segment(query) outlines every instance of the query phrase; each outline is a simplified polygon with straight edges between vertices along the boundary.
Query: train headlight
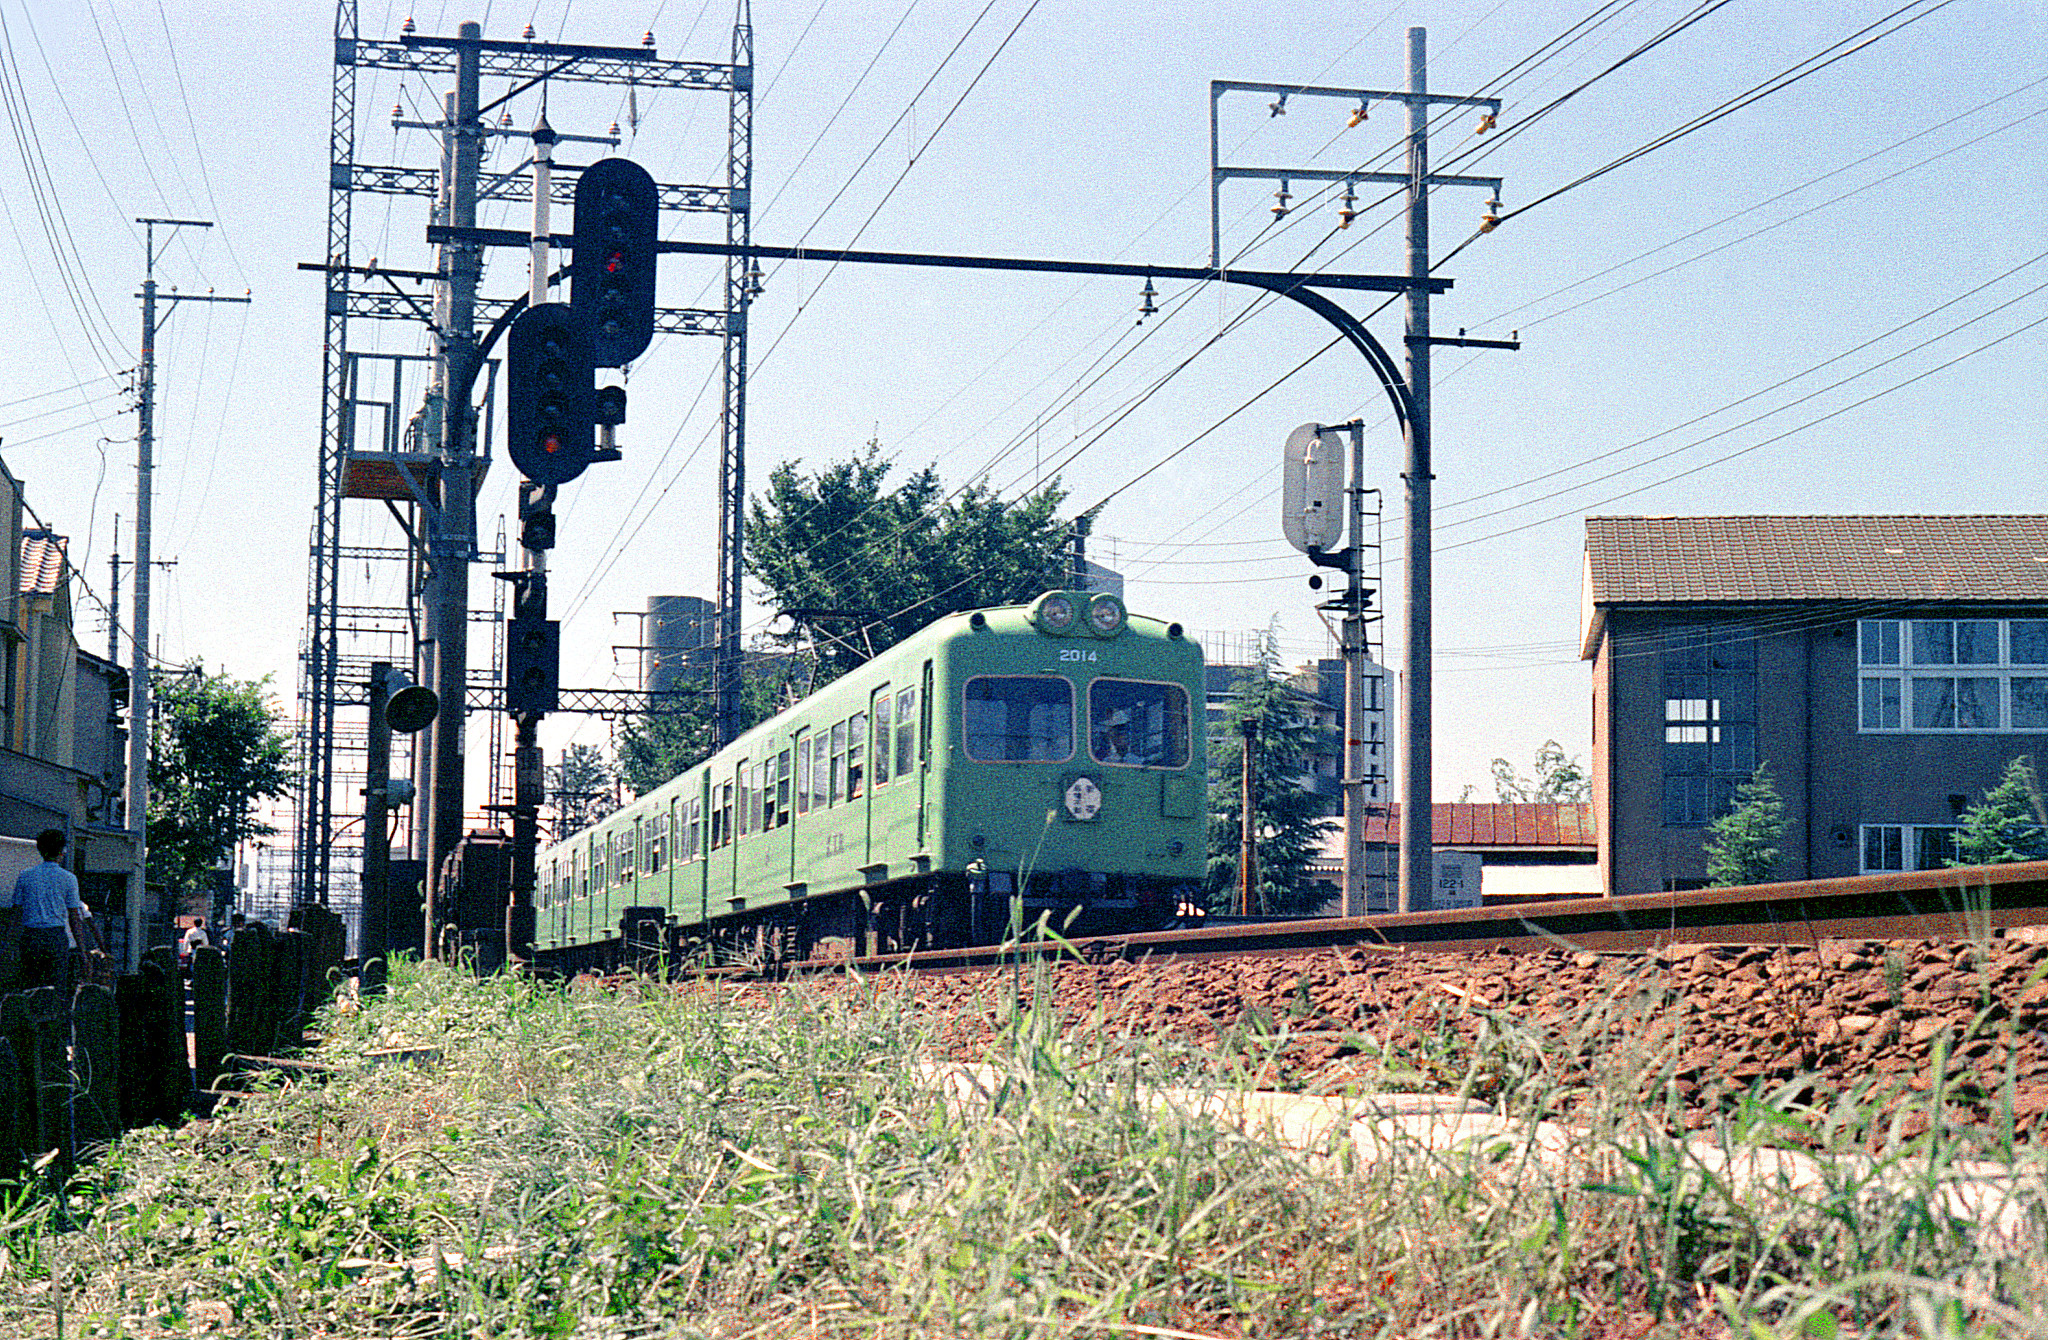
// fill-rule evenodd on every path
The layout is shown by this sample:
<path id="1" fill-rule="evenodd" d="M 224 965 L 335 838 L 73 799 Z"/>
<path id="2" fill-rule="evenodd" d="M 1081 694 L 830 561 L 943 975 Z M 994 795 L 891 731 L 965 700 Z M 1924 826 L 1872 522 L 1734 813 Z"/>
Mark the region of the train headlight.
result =
<path id="1" fill-rule="evenodd" d="M 1097 594 L 1089 603 L 1088 619 L 1091 630 L 1099 636 L 1110 636 L 1122 630 L 1127 615 L 1123 604 L 1115 595 Z"/>
<path id="2" fill-rule="evenodd" d="M 1063 793 L 1063 803 L 1070 818 L 1077 821 L 1090 821 L 1098 817 L 1102 804 L 1102 796 L 1099 786 L 1093 778 L 1082 776 L 1074 779 Z"/>
<path id="3" fill-rule="evenodd" d="M 1074 600 L 1068 595 L 1061 593 L 1050 593 L 1040 599 L 1035 615 L 1035 621 L 1040 630 L 1049 634 L 1061 635 L 1073 632 L 1080 619 L 1080 612 Z"/>

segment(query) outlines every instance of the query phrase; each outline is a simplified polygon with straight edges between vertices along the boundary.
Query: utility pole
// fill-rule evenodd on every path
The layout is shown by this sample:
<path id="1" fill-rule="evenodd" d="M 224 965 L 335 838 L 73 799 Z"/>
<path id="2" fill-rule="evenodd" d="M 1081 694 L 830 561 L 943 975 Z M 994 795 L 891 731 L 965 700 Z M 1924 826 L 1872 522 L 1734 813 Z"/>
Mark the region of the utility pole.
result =
<path id="1" fill-rule="evenodd" d="M 1403 473 L 1406 506 L 1405 555 L 1405 699 L 1400 759 L 1403 800 L 1397 908 L 1403 913 L 1429 908 L 1433 879 L 1432 635 L 1431 532 L 1430 308 L 1427 288 L 1411 287 L 1407 293 L 1404 337 L 1410 409 Z M 1407 270 L 1412 281 L 1429 278 L 1429 205 L 1426 29 L 1414 26 L 1408 30 Z"/>
<path id="2" fill-rule="evenodd" d="M 1366 614 L 1371 592 L 1364 587 L 1365 550 L 1364 521 L 1364 421 L 1354 420 L 1346 426 L 1351 434 L 1351 462 L 1347 490 L 1347 520 L 1350 534 L 1348 576 L 1340 628 L 1345 684 L 1341 788 L 1345 831 L 1343 914 L 1352 917 L 1365 915 L 1365 833 L 1369 780 L 1366 774 L 1365 727 L 1365 689 L 1367 657 Z"/>
<path id="3" fill-rule="evenodd" d="M 1241 817 L 1239 879 L 1239 915 L 1247 917 L 1254 915 L 1257 888 L 1256 865 L 1255 749 L 1257 721 L 1247 718 L 1238 723 L 1242 741 L 1241 768 Z"/>
<path id="4" fill-rule="evenodd" d="M 108 642 L 107 660 L 111 663 L 118 664 L 119 658 L 120 590 L 120 576 L 122 561 L 119 551 L 119 526 L 120 518 L 117 513 L 114 518 L 114 550 L 110 560 L 110 586 Z"/>
<path id="5" fill-rule="evenodd" d="M 1361 184 L 1385 184 L 1405 189 L 1406 257 L 1405 367 L 1398 372 L 1375 359 L 1375 370 L 1387 390 L 1404 431 L 1406 644 L 1400 747 L 1401 797 L 1399 911 L 1427 909 L 1433 880 L 1431 490 L 1430 348 L 1437 345 L 1517 349 L 1519 342 L 1435 337 L 1430 334 L 1429 296 L 1438 283 L 1432 280 L 1429 247 L 1429 192 L 1443 186 L 1472 186 L 1491 190 L 1490 207 L 1497 210 L 1501 178 L 1430 173 L 1427 126 L 1432 108 L 1462 104 L 1483 110 L 1482 130 L 1490 128 L 1501 107 L 1497 98 L 1429 94 L 1427 84 L 1426 29 L 1414 26 L 1407 33 L 1408 81 L 1405 91 L 1350 89 L 1235 81 L 1211 81 L 1212 264 L 1221 265 L 1220 186 L 1235 177 L 1279 181 L 1274 216 L 1290 213 L 1288 185 L 1294 180 L 1321 181 L 1345 187 L 1339 227 L 1348 227 L 1355 214 L 1355 187 Z M 1232 166 L 1219 162 L 1220 129 L 1216 105 L 1225 92 L 1255 92 L 1275 96 L 1272 111 L 1279 115 L 1290 97 L 1339 98 L 1356 104 L 1352 126 L 1366 122 L 1372 102 L 1392 102 L 1406 107 L 1406 163 L 1402 172 Z M 1346 331 L 1372 357 L 1359 332 Z"/>
<path id="6" fill-rule="evenodd" d="M 130 929 L 127 970 L 134 971 L 140 960 L 146 883 L 149 732 L 150 728 L 149 653 L 150 584 L 153 492 L 155 349 L 159 320 L 159 296 L 154 274 L 156 226 L 211 228 L 211 221 L 152 217 L 136 218 L 145 225 L 145 275 L 141 295 L 143 310 L 138 399 L 136 553 L 133 561 L 135 614 L 132 632 L 127 807 L 138 862 L 126 896 Z M 250 298 L 172 292 L 162 298 L 166 311 L 181 301 L 249 303 Z"/>

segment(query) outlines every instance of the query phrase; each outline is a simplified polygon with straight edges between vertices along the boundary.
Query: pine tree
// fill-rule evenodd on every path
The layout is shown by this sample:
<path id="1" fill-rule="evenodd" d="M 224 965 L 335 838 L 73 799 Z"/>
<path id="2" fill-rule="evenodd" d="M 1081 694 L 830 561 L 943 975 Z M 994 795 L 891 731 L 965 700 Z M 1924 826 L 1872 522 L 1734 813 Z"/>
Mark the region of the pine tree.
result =
<path id="1" fill-rule="evenodd" d="M 1272 633 L 1266 634 L 1255 664 L 1241 681 L 1210 745 L 1211 813 L 1208 901 L 1212 910 L 1235 910 L 1242 827 L 1243 722 L 1251 722 L 1255 731 L 1253 747 L 1256 896 L 1255 913 L 1267 916 L 1311 913 L 1322 900 L 1309 878 L 1309 866 L 1319 851 L 1321 834 L 1331 826 L 1320 796 L 1300 783 L 1314 733 L 1279 674 L 1278 653 Z"/>
<path id="2" fill-rule="evenodd" d="M 1983 800 L 1963 813 L 1956 841 L 1956 856 L 1949 865 L 1973 865 L 2048 860 L 2048 816 L 2044 816 L 2039 782 L 2026 756 L 2010 761 L 2000 782 L 1985 793 Z"/>
<path id="3" fill-rule="evenodd" d="M 1785 808 L 1765 765 L 1760 763 L 1750 778 L 1737 788 L 1732 809 L 1710 825 L 1705 849 L 1709 886 L 1726 887 L 1766 882 L 1775 873 L 1780 853 L 1778 848 L 1786 827 Z"/>

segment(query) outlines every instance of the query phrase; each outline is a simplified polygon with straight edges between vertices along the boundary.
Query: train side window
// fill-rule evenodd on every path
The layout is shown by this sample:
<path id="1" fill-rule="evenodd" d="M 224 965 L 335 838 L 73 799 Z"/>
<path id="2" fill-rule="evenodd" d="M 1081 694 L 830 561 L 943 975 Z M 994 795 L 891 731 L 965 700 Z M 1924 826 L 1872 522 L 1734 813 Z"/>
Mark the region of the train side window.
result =
<path id="1" fill-rule="evenodd" d="M 587 892 L 587 885 L 585 881 L 585 865 L 583 854 L 579 851 L 572 853 L 570 877 L 572 889 L 571 898 L 582 898 Z"/>
<path id="2" fill-rule="evenodd" d="M 754 765 L 750 770 L 749 831 L 757 833 L 766 831 L 769 825 L 768 816 L 767 774 L 771 764 L 769 760 Z"/>
<path id="3" fill-rule="evenodd" d="M 797 762 L 796 793 L 799 814 L 808 814 L 812 807 L 813 751 L 815 736 L 805 735 L 798 740 L 796 748 Z"/>
<path id="4" fill-rule="evenodd" d="M 977 761 L 1014 762 L 1062 762 L 1073 755 L 1073 685 L 1066 679 L 1054 676 L 980 676 L 967 680 L 963 701 L 963 728 L 967 757 Z"/>
<path id="5" fill-rule="evenodd" d="M 887 784 L 890 779 L 893 750 L 892 713 L 893 698 L 889 689 L 885 687 L 874 697 L 873 712 L 873 785 L 877 787 Z"/>
<path id="6" fill-rule="evenodd" d="M 761 831 L 765 833 L 778 826 L 778 798 L 776 792 L 776 777 L 777 765 L 775 756 L 769 755 L 762 763 L 762 802 Z"/>
<path id="7" fill-rule="evenodd" d="M 778 752 L 776 764 L 776 788 L 777 806 L 775 820 L 775 827 L 786 826 L 790 821 L 791 785 L 791 750 L 785 749 Z"/>
<path id="8" fill-rule="evenodd" d="M 702 800 L 700 796 L 692 796 L 688 803 L 687 834 L 687 860 L 695 860 L 702 856 L 703 850 L 702 817 Z"/>
<path id="9" fill-rule="evenodd" d="M 709 849 L 715 851 L 725 846 L 725 818 L 731 790 L 731 782 L 720 782 L 713 787 L 710 818 Z"/>
<path id="10" fill-rule="evenodd" d="M 865 747 L 867 728 L 867 713 L 856 713 L 848 720 L 847 772 L 849 800 L 856 799 L 863 794 Z"/>
<path id="11" fill-rule="evenodd" d="M 654 817 L 650 823 L 647 850 L 646 873 L 651 876 L 661 873 L 665 865 L 669 818 L 665 812 Z"/>
<path id="12" fill-rule="evenodd" d="M 830 741 L 830 765 L 828 805 L 837 805 L 846 798 L 846 757 L 847 723 L 843 721 L 832 725 Z"/>
<path id="13" fill-rule="evenodd" d="M 592 850 L 591 857 L 591 873 L 590 886 L 593 891 L 602 891 L 609 886 L 608 872 L 609 868 L 610 842 L 607 837 L 599 836 Z"/>
<path id="14" fill-rule="evenodd" d="M 895 771 L 899 777 L 906 777 L 913 771 L 916 760 L 916 725 L 918 701 L 918 690 L 914 687 L 904 689 L 896 695 Z"/>
<path id="15" fill-rule="evenodd" d="M 736 822 L 738 836 L 744 836 L 754 830 L 750 822 L 754 789 L 754 771 L 748 763 L 741 761 L 735 769 L 737 792 Z"/>
<path id="16" fill-rule="evenodd" d="M 616 834 L 615 845 L 614 879 L 617 884 L 623 885 L 631 882 L 635 874 L 635 861 L 637 842 L 637 825 L 629 825 Z"/>

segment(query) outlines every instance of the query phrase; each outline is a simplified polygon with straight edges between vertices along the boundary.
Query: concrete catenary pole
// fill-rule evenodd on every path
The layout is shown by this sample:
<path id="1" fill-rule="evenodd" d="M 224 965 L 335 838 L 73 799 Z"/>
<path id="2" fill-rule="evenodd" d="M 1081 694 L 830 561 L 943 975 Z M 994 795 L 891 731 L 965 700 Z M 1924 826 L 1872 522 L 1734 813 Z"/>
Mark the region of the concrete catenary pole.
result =
<path id="1" fill-rule="evenodd" d="M 1410 406 L 1404 468 L 1406 512 L 1405 559 L 1405 699 L 1402 716 L 1399 911 L 1427 910 L 1433 881 L 1432 716 L 1430 346 L 1429 291 L 1421 281 L 1407 290 L 1405 327 L 1406 375 Z M 1429 279 L 1428 114 L 1425 28 L 1408 29 L 1408 183 L 1406 204 L 1408 276 L 1415 282 Z"/>
<path id="2" fill-rule="evenodd" d="M 442 866 L 463 836 L 469 569 L 475 554 L 474 488 L 476 417 L 465 389 L 473 384 L 475 298 L 479 280 L 481 248 L 472 241 L 444 244 L 441 270 L 450 277 L 443 284 L 437 373 L 447 398 L 440 466 L 442 488 L 434 514 L 430 550 L 433 574 L 425 606 L 432 645 L 431 684 L 442 705 L 428 750 L 428 890 L 435 896 Z M 475 226 L 482 130 L 478 122 L 481 25 L 467 21 L 459 27 L 456 89 L 444 99 L 444 162 L 449 169 L 445 199 L 447 223 L 461 229 Z"/>

